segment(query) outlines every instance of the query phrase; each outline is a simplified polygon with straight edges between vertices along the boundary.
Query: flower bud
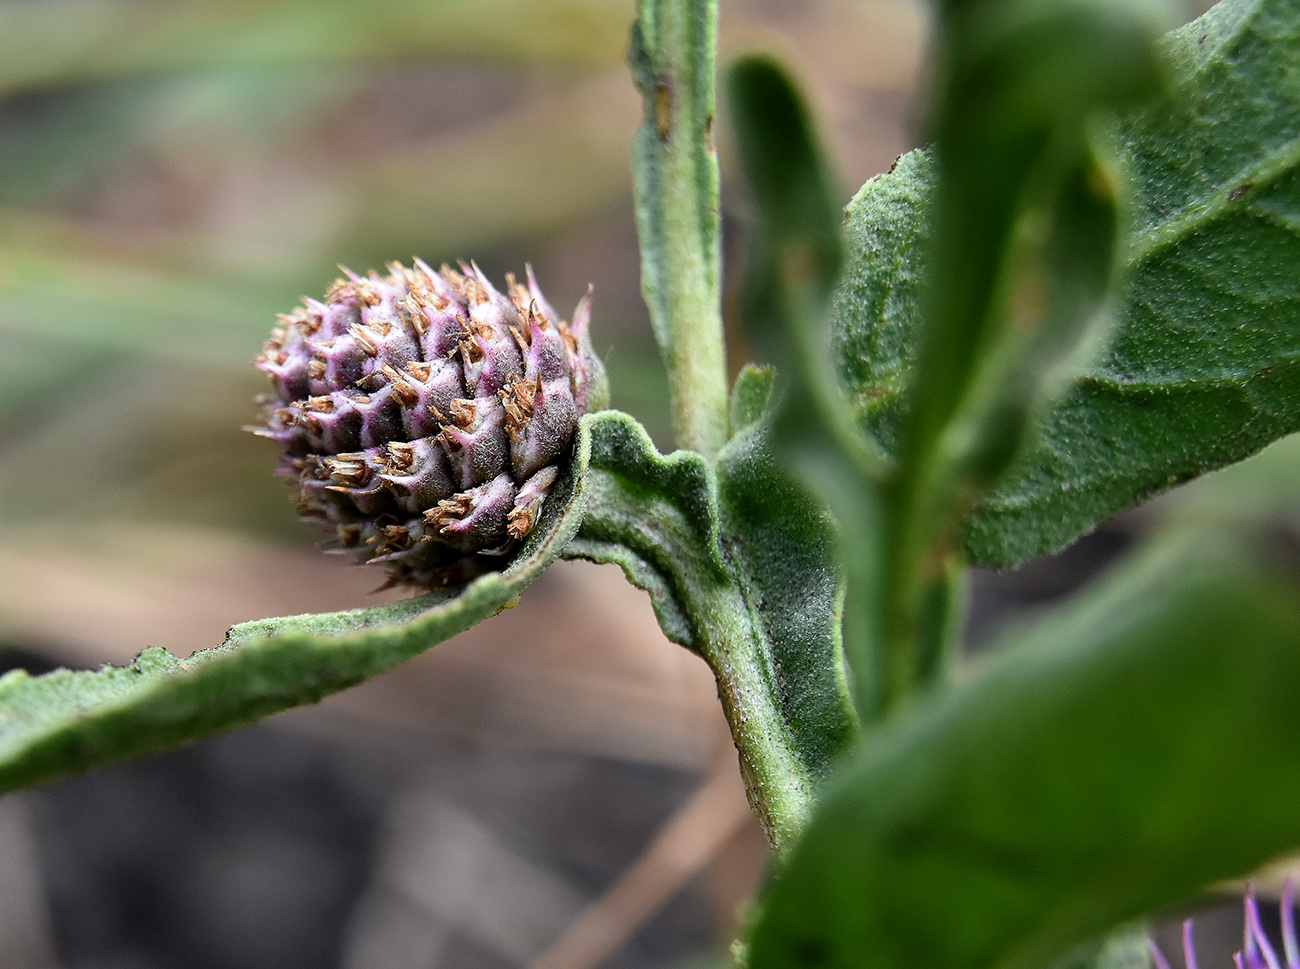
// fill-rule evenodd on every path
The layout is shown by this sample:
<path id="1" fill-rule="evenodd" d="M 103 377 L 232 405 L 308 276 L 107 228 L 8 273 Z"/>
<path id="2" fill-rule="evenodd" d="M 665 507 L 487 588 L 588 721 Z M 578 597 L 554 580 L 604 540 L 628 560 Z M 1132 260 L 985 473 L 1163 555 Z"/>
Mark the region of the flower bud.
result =
<path id="1" fill-rule="evenodd" d="M 604 372 L 589 343 L 590 293 L 579 302 L 571 324 L 559 318 L 542 295 L 529 267 L 525 286 L 509 275 L 504 295 L 473 265 L 435 272 L 417 258 L 412 269 L 393 262 L 386 277 L 348 272 L 329 287 L 324 302 L 311 299 L 281 318 L 255 364 L 271 379 L 272 393 L 260 396 L 265 422 L 253 432 L 277 441 L 283 449 L 278 472 L 295 483 L 301 516 L 329 533 L 334 547 L 358 550 L 361 560 L 385 564 L 392 584 L 434 587 L 458 584 L 484 571 L 503 566 L 537 524 L 547 496 L 570 453 L 580 415 L 605 405 Z"/>

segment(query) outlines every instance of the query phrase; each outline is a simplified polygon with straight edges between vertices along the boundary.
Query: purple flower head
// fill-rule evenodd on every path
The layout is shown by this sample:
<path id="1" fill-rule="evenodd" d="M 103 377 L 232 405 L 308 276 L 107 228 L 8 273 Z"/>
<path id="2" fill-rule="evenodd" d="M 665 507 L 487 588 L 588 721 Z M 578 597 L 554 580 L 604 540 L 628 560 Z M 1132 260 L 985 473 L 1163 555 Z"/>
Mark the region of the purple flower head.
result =
<path id="1" fill-rule="evenodd" d="M 581 299 L 570 323 L 560 318 L 541 293 L 529 267 L 525 285 L 508 274 L 506 292 L 498 291 L 475 264 L 435 271 L 417 258 L 411 268 L 392 262 L 387 275 L 349 272 L 330 286 L 324 302 L 312 299 L 281 317 L 256 364 L 269 378 L 272 392 L 262 395 L 263 424 L 249 429 L 280 444 L 280 475 L 295 484 L 300 515 L 326 532 L 335 548 L 356 550 L 361 560 L 386 566 L 391 583 L 433 588 L 462 584 L 483 571 L 505 567 L 540 521 L 545 501 L 569 459 L 580 416 L 605 404 L 603 369 L 589 345 L 590 297 Z"/>
<path id="2" fill-rule="evenodd" d="M 1298 944 L 1294 905 L 1295 899 L 1295 877 L 1290 875 L 1286 880 L 1280 905 L 1284 961 L 1280 960 L 1276 951 L 1263 930 L 1253 884 L 1249 885 L 1244 900 L 1243 949 L 1234 955 L 1235 969 L 1300 969 L 1300 944 Z M 1182 943 L 1185 969 L 1198 969 L 1193 936 L 1193 921 L 1188 919 L 1182 925 Z M 1154 941 L 1149 941 L 1150 953 L 1156 969 L 1170 969 L 1170 964 Z"/>

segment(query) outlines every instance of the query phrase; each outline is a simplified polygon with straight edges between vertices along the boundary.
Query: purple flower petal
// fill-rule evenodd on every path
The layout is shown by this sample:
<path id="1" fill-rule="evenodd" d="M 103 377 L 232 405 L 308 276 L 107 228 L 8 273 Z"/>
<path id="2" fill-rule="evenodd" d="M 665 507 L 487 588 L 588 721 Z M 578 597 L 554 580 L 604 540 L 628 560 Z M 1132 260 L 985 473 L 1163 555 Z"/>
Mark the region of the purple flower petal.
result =
<path id="1" fill-rule="evenodd" d="M 1195 949 L 1193 937 L 1193 921 L 1189 919 L 1184 921 L 1182 928 L 1182 939 L 1184 958 L 1186 969 L 1198 969 Z"/>
<path id="2" fill-rule="evenodd" d="M 1262 929 L 1254 893 L 1253 884 L 1248 889 L 1245 902 L 1246 924 L 1246 958 L 1252 969 L 1283 969 L 1274 950 Z"/>

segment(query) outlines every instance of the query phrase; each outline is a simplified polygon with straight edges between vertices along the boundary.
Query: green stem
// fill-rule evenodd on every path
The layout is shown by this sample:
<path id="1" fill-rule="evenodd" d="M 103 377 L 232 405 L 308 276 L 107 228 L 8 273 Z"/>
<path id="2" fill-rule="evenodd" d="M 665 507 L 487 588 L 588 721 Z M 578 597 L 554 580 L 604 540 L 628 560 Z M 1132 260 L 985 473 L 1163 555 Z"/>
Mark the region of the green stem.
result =
<path id="1" fill-rule="evenodd" d="M 678 445 L 714 458 L 728 434 L 726 366 L 721 314 L 718 168 L 713 142 L 716 54 L 716 0 L 640 0 L 629 58 L 645 104 L 645 119 L 633 141 L 634 190 L 642 260 L 642 288 L 669 378 L 673 424 Z"/>
<path id="2" fill-rule="evenodd" d="M 887 486 L 885 526 L 879 551 L 882 562 L 878 572 L 883 578 L 876 607 L 878 611 L 877 669 L 880 678 L 876 686 L 876 716 L 888 716 L 920 685 L 922 661 L 923 605 L 933 584 L 943 581 L 953 556 L 951 531 L 930 506 L 930 479 L 905 467 Z"/>
<path id="3" fill-rule="evenodd" d="M 775 674 L 767 662 L 758 619 L 736 585 L 721 583 L 687 605 L 698 634 L 695 645 L 716 676 L 719 695 L 738 754 L 749 801 L 765 832 L 778 862 L 793 843 L 811 814 L 816 780 L 798 755 L 783 714 L 776 704 Z"/>
<path id="4" fill-rule="evenodd" d="M 588 502 L 578 535 L 565 552 L 566 556 L 619 565 L 631 582 L 649 593 L 662 628 L 670 638 L 701 656 L 712 670 L 737 749 L 750 800 L 778 856 L 792 845 L 810 814 L 815 789 L 824 774 L 827 758 L 809 747 L 809 737 L 795 731 L 832 728 L 825 716 L 813 724 L 796 720 L 784 706 L 791 698 L 770 643 L 772 603 L 750 575 L 743 538 L 724 529 L 717 470 L 702 457 L 687 450 L 660 456 L 641 426 L 625 415 L 607 412 L 584 418 L 592 437 L 592 454 L 586 483 Z"/>
<path id="5" fill-rule="evenodd" d="M 567 549 L 566 556 L 619 564 L 631 582 L 651 593 L 661 625 L 670 637 L 700 655 L 712 670 L 740 763 L 748 798 L 778 860 L 793 843 L 811 814 L 817 779 L 802 756 L 780 704 L 781 687 L 763 640 L 764 631 L 759 606 L 745 590 L 745 583 L 736 573 L 735 563 L 705 555 L 697 544 L 682 540 L 689 534 L 679 510 L 658 500 L 635 478 L 595 472 L 592 484 L 593 497 L 578 539 Z"/>

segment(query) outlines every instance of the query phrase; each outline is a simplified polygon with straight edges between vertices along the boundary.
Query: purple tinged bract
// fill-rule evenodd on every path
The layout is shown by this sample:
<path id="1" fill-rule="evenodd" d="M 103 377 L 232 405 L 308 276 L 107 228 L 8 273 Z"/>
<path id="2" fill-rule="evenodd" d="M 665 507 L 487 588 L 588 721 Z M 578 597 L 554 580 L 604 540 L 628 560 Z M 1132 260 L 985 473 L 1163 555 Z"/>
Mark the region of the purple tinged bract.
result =
<path id="1" fill-rule="evenodd" d="M 281 319 L 255 363 L 269 377 L 273 391 L 260 397 L 264 423 L 250 430 L 277 442 L 283 451 L 277 472 L 294 483 L 301 516 L 329 533 L 331 545 L 388 568 L 391 583 L 431 588 L 459 584 L 484 571 L 502 567 L 536 526 L 546 499 L 570 452 L 580 416 L 605 404 L 604 370 L 589 345 L 590 293 L 579 302 L 571 323 L 560 318 L 543 296 L 529 267 L 524 285 L 508 275 L 505 293 L 498 291 L 474 264 L 435 271 L 417 259 L 411 269 L 393 262 L 387 275 L 345 273 L 329 287 L 324 302 L 309 298 Z"/>

